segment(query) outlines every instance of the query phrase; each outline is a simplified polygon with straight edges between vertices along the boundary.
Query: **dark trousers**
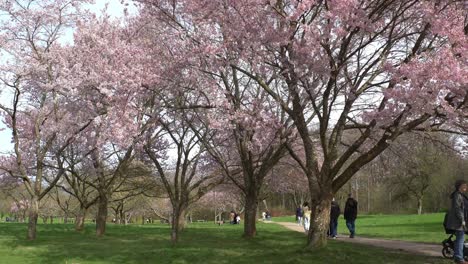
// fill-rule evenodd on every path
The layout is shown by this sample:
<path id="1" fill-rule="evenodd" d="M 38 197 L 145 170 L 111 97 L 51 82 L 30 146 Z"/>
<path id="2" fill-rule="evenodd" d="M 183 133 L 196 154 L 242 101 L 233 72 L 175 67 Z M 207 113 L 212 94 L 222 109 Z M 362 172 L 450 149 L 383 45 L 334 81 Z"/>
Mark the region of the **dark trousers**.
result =
<path id="1" fill-rule="evenodd" d="M 337 229 L 338 223 L 338 219 L 331 219 L 330 222 L 329 230 L 328 232 L 328 236 L 335 237 L 337 236 Z"/>
<path id="2" fill-rule="evenodd" d="M 355 219 L 351 220 L 346 220 L 346 225 L 349 230 L 350 233 L 353 237 L 355 234 Z"/>

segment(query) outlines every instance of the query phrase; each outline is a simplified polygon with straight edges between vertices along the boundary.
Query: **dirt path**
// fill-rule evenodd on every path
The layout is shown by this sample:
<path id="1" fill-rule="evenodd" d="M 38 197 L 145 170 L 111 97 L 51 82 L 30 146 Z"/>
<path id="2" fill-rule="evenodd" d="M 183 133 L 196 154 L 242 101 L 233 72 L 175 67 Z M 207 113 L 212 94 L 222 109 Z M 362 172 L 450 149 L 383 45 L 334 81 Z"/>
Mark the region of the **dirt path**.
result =
<path id="1" fill-rule="evenodd" d="M 360 244 L 375 246 L 400 251 L 404 251 L 416 254 L 434 257 L 442 257 L 441 250 L 442 250 L 442 246 L 438 244 L 431 244 L 412 242 L 374 238 L 356 237 L 352 239 L 347 236 L 343 235 L 339 235 L 336 241 L 342 241 Z M 291 230 L 292 230 L 304 233 L 303 227 L 295 223 L 285 222 L 272 222 L 281 225 Z"/>

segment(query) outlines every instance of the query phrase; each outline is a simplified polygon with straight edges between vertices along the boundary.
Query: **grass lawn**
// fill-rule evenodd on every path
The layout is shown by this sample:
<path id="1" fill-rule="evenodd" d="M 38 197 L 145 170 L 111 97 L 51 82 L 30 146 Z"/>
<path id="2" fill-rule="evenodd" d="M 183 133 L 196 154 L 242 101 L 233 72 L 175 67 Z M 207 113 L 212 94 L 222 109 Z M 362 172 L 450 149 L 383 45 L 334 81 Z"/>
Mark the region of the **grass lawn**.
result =
<path id="1" fill-rule="evenodd" d="M 236 225 L 227 225 L 219 226 L 209 223 L 199 223 L 190 225 L 182 234 L 180 243 L 174 247 L 169 241 L 169 227 L 165 225 L 138 225 L 120 226 L 109 224 L 107 236 L 100 238 L 94 237 L 94 225 L 87 225 L 84 233 L 80 234 L 73 231 L 73 226 L 65 224 L 39 224 L 38 229 L 38 240 L 30 242 L 25 240 L 26 224 L 10 223 L 0 223 L 0 263 L 20 264 L 25 263 L 61 263 L 65 264 L 106 263 L 234 263 L 369 263 L 377 261 L 381 263 L 448 263 L 442 259 L 414 256 L 399 252 L 394 252 L 383 249 L 335 241 L 331 241 L 327 248 L 312 253 L 303 251 L 305 240 L 304 234 L 287 230 L 279 225 L 258 223 L 258 235 L 255 239 L 247 240 L 241 239 L 242 226 Z"/>
<path id="2" fill-rule="evenodd" d="M 438 213 L 436 214 L 410 215 L 358 215 L 358 219 L 356 221 L 356 234 L 359 236 L 384 238 L 409 241 L 413 241 L 433 243 L 439 243 L 447 237 L 444 231 L 442 224 L 444 217 L 444 213 Z M 348 232 L 342 214 L 339 219 L 338 232 L 342 234 L 348 234 Z M 277 217 L 273 218 L 273 221 L 284 222 L 295 222 L 295 216 L 287 216 L 285 217 Z"/>

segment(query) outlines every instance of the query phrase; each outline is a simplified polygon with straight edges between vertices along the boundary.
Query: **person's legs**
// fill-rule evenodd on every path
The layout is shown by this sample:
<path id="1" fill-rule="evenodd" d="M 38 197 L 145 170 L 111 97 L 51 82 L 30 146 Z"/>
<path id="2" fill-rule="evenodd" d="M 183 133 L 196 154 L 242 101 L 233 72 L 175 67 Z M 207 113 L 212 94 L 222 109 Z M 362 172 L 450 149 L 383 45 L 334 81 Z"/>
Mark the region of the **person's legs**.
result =
<path id="1" fill-rule="evenodd" d="M 464 260 L 463 250 L 464 244 L 464 231 L 460 231 L 458 229 L 455 233 L 456 237 L 456 239 L 454 243 L 454 261 L 457 262 L 463 262 Z"/>
<path id="2" fill-rule="evenodd" d="M 353 238 L 355 234 L 355 220 L 347 220 L 346 223 L 346 225 L 350 233 L 350 237 Z"/>
<path id="3" fill-rule="evenodd" d="M 337 236 L 337 220 L 331 220 L 330 225 L 330 236 L 334 238 Z"/>
<path id="4" fill-rule="evenodd" d="M 346 225 L 350 233 L 351 236 L 353 232 L 352 231 L 352 225 L 350 220 L 346 220 Z"/>
<path id="5" fill-rule="evenodd" d="M 337 235 L 338 220 L 337 218 L 334 222 L 334 230 L 333 228 L 334 232 L 334 237 L 338 236 Z"/>

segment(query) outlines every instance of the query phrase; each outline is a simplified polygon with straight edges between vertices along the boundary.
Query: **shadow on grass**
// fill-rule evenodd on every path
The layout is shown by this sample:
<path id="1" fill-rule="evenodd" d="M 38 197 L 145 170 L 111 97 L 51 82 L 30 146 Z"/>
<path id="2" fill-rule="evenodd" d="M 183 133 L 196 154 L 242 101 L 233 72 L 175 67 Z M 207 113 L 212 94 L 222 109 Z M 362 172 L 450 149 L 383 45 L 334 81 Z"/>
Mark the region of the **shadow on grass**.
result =
<path id="1" fill-rule="evenodd" d="M 33 263 L 159 263 L 230 263 L 234 259 L 239 259 L 239 263 L 251 263 L 273 258 L 278 246 L 290 246 L 295 243 L 297 248 L 303 241 L 291 242 L 291 233 L 287 231 L 262 231 L 262 238 L 257 238 L 246 241 L 240 238 L 242 231 L 241 226 L 215 227 L 208 227 L 198 226 L 190 227 L 182 233 L 180 242 L 174 246 L 169 240 L 170 229 L 166 226 L 119 226 L 109 225 L 107 235 L 101 238 L 94 237 L 94 226 L 86 226 L 84 233 L 75 233 L 72 226 L 45 225 L 40 228 L 37 241 L 27 241 L 21 236 L 25 231 L 25 225 L 15 225 L 8 228 L 8 232 L 4 231 L 5 235 L 12 236 L 16 238 L 9 246 L 13 250 L 24 250 L 30 248 L 36 248 L 36 256 Z M 278 257 L 281 257 L 281 252 L 277 252 Z"/>
<path id="2" fill-rule="evenodd" d="M 192 224 L 181 234 L 180 241 L 176 246 L 169 242 L 169 226 L 159 225 L 131 226 L 120 226 L 109 224 L 106 236 L 97 239 L 94 234 L 94 226 L 88 224 L 83 233 L 76 233 L 71 225 L 40 225 L 37 241 L 27 241 L 24 237 L 26 230 L 26 224 L 12 224 L 5 228 L 0 227 L 0 236 L 9 239 L 7 244 L 2 242 L 1 246 L 7 245 L 10 250 L 16 254 L 23 254 L 29 258 L 22 263 L 74 263 L 78 264 L 91 263 L 344 263 L 368 263 L 378 255 L 379 263 L 443 263 L 436 259 L 422 258 L 399 253 L 391 252 L 381 249 L 331 241 L 328 247 L 314 252 L 304 251 L 305 239 L 304 234 L 287 230 L 277 225 L 265 224 L 258 224 L 258 237 L 248 240 L 241 239 L 242 226 L 234 225 L 217 226 L 212 224 Z"/>

